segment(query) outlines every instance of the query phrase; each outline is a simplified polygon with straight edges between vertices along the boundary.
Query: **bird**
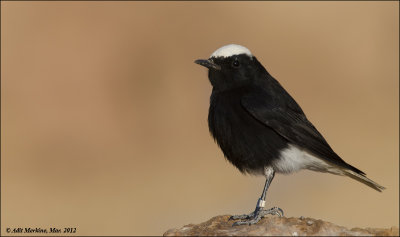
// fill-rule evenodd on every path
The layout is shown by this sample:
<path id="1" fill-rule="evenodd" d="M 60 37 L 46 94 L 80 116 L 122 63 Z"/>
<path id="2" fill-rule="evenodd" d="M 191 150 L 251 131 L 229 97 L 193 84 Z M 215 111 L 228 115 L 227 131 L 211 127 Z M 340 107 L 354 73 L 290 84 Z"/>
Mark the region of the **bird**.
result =
<path id="1" fill-rule="evenodd" d="M 262 218 L 269 214 L 283 216 L 283 211 L 280 207 L 265 208 L 267 191 L 276 173 L 283 174 L 290 174 L 305 169 L 320 172 L 350 177 L 380 192 L 386 188 L 366 177 L 365 173 L 344 161 L 331 147 L 321 134 L 307 118 L 304 112 L 294 99 L 264 67 L 251 52 L 248 48 L 237 44 L 229 44 L 215 50 L 208 59 L 199 59 L 194 62 L 208 69 L 208 77 L 212 87 L 208 117 L 209 132 L 222 151 L 226 159 L 242 173 L 256 175 L 263 175 L 266 179 L 262 194 L 258 200 L 254 211 L 249 214 L 231 216 L 229 220 L 237 220 L 233 225 L 250 225 L 255 224 Z"/>

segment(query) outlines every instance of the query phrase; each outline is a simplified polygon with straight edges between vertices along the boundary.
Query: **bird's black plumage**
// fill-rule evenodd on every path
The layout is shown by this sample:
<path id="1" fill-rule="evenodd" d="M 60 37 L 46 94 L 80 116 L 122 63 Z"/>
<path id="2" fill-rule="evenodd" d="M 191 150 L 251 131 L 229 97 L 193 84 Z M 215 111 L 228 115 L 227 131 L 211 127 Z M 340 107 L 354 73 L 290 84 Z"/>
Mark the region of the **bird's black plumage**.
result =
<path id="1" fill-rule="evenodd" d="M 362 171 L 348 164 L 336 154 L 324 138 L 307 118 L 298 104 L 245 47 L 234 45 L 228 45 L 218 50 L 207 60 L 199 60 L 195 62 L 209 68 L 209 79 L 213 87 L 210 103 L 208 120 L 210 132 L 228 160 L 242 172 L 247 173 L 265 174 L 267 179 L 261 200 L 265 199 L 265 193 L 276 172 L 291 172 L 303 169 L 307 169 L 349 176 L 379 191 L 385 189 L 366 177 Z M 253 212 L 253 221 L 241 222 L 239 224 L 257 222 L 263 207 Z"/>
<path id="2" fill-rule="evenodd" d="M 259 173 L 275 159 L 279 159 L 279 151 L 287 147 L 290 142 L 310 151 L 326 161 L 352 170 L 360 174 L 364 174 L 363 172 L 343 161 L 331 148 L 324 138 L 308 120 L 300 107 L 296 102 L 286 91 L 267 71 L 254 56 L 250 58 L 246 55 L 240 55 L 229 59 L 214 59 L 215 64 L 219 65 L 223 68 L 219 71 L 209 70 L 209 78 L 214 86 L 211 97 L 208 122 L 211 133 L 223 151 L 227 159 L 241 171 Z M 231 66 L 235 60 L 240 62 L 240 67 Z"/>
<path id="3" fill-rule="evenodd" d="M 249 92 L 247 87 L 240 87 L 225 91 L 219 91 L 213 90 L 208 117 L 209 127 L 211 133 L 221 148 L 226 158 L 242 172 L 254 173 L 258 173 L 262 174 L 264 171 L 264 167 L 271 165 L 272 160 L 278 159 L 280 150 L 287 147 L 287 141 L 275 131 L 261 123 L 245 110 L 241 103 L 242 96 L 246 95 Z"/>
<path id="4" fill-rule="evenodd" d="M 252 92 L 245 95 L 241 98 L 241 104 L 245 110 L 249 112 L 255 119 L 272 129 L 284 138 L 289 142 L 294 144 L 307 150 L 328 162 L 351 170 L 362 175 L 366 174 L 354 167 L 348 164 L 337 155 L 318 131 L 308 120 L 305 115 L 301 110 L 294 110 L 289 107 L 283 107 L 264 99 L 269 97 L 270 93 L 257 87 L 258 88 L 253 88 Z M 288 93 L 283 93 L 283 95 L 290 97 Z M 274 80 L 271 76 L 271 80 Z"/>

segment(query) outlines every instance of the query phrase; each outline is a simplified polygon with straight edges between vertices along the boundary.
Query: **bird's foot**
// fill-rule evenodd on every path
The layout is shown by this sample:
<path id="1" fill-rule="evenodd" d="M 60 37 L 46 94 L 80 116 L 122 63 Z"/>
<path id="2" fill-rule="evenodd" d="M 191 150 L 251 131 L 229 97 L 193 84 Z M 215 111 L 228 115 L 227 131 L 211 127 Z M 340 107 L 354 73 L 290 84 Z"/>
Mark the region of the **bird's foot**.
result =
<path id="1" fill-rule="evenodd" d="M 230 217 L 229 220 L 235 220 L 239 219 L 244 221 L 239 221 L 234 223 L 233 226 L 244 225 L 249 225 L 256 224 L 260 219 L 269 214 L 276 215 L 280 216 L 280 217 L 284 216 L 283 210 L 279 207 L 275 207 L 265 210 L 261 207 L 257 207 L 255 211 L 249 214 L 239 215 L 235 215 Z"/>

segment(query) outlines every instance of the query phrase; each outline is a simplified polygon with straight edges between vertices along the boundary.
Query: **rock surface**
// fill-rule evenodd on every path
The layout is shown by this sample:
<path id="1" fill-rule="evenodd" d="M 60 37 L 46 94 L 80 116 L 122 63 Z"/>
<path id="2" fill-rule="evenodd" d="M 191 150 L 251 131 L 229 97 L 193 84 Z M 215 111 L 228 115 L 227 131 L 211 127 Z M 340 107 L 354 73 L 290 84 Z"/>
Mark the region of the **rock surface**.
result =
<path id="1" fill-rule="evenodd" d="M 268 216 L 262 219 L 255 225 L 250 226 L 246 225 L 232 227 L 232 224 L 236 221 L 228 220 L 230 216 L 225 215 L 223 216 L 216 216 L 205 222 L 198 224 L 192 224 L 186 225 L 181 228 L 177 228 L 171 229 L 164 233 L 164 236 L 210 236 L 259 236 L 263 235 L 268 236 L 310 236 L 308 235 L 320 236 L 399 236 L 399 227 L 383 228 L 355 228 L 349 229 L 345 227 L 339 226 L 329 222 L 302 217 L 298 218 L 291 217 L 291 218 L 272 216 Z"/>

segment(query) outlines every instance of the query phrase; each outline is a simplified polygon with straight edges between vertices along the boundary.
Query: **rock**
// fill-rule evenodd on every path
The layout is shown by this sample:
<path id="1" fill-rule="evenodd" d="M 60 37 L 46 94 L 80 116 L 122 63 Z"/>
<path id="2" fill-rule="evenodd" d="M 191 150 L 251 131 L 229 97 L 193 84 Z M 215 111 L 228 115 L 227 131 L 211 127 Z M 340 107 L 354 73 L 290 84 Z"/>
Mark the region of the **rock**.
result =
<path id="1" fill-rule="evenodd" d="M 325 221 L 302 217 L 298 218 L 290 217 L 291 218 L 272 216 L 268 216 L 260 220 L 259 223 L 250 226 L 246 225 L 232 227 L 232 224 L 236 221 L 230 220 L 228 215 L 214 217 L 207 221 L 199 224 L 192 224 L 186 225 L 181 228 L 177 228 L 171 229 L 164 233 L 164 236 L 202 236 L 206 235 L 210 236 L 258 236 L 262 235 L 271 236 L 306 236 L 311 235 L 324 236 L 328 235 L 335 236 L 399 236 L 399 227 L 383 228 L 354 228 L 350 229 Z"/>

